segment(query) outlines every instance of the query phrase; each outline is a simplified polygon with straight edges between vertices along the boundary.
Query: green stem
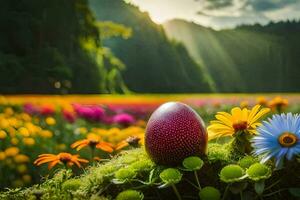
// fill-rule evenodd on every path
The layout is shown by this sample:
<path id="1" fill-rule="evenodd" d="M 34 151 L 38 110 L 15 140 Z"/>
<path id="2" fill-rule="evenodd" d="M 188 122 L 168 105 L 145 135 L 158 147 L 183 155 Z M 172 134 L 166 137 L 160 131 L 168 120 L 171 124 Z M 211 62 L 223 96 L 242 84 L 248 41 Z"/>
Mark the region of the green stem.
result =
<path id="1" fill-rule="evenodd" d="M 94 163 L 95 147 L 91 147 L 91 162 Z"/>
<path id="2" fill-rule="evenodd" d="M 277 193 L 281 193 L 279 192 L 286 190 L 286 188 L 282 189 L 281 189 L 271 193 L 264 195 L 262 196 L 265 197 L 271 196 Z"/>
<path id="3" fill-rule="evenodd" d="M 173 184 L 171 185 L 176 195 L 178 200 L 182 200 L 182 199 L 175 185 Z"/>
<path id="4" fill-rule="evenodd" d="M 194 188 L 199 190 L 199 187 L 187 179 L 184 180 L 186 181 L 194 187 Z"/>
<path id="5" fill-rule="evenodd" d="M 225 189 L 222 200 L 225 200 L 230 186 L 230 184 L 228 184 Z"/>
<path id="6" fill-rule="evenodd" d="M 195 178 L 198 186 L 199 188 L 200 191 L 201 189 L 201 187 L 198 176 L 197 171 L 194 171 Z"/>
<path id="7" fill-rule="evenodd" d="M 265 188 L 265 191 L 270 189 L 281 181 L 280 178 L 279 180 L 275 182 L 269 186 Z"/>

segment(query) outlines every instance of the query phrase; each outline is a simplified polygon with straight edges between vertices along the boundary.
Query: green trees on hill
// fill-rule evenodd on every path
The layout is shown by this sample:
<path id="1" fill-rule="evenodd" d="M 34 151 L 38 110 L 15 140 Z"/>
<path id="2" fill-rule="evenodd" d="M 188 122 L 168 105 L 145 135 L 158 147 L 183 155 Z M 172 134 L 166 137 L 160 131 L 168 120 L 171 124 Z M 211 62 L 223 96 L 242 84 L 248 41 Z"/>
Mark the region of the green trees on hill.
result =
<path id="1" fill-rule="evenodd" d="M 186 45 L 193 57 L 207 69 L 215 82 L 219 92 L 299 92 L 300 84 L 300 61 L 299 57 L 300 53 L 300 41 L 299 37 L 300 31 L 300 22 L 287 22 L 271 23 L 266 26 L 256 25 L 242 26 L 235 29 L 217 31 L 192 23 L 181 20 L 173 20 L 163 25 L 168 35 L 182 42 Z"/>
<path id="2" fill-rule="evenodd" d="M 103 21 L 110 21 L 122 24 L 132 29 L 132 37 L 126 40 L 118 38 L 109 39 L 104 42 L 104 45 L 110 47 L 117 57 L 126 65 L 126 69 L 122 73 L 126 84 L 133 92 L 156 92 L 154 93 L 167 92 L 173 93 L 180 92 L 211 92 L 213 83 L 203 69 L 192 59 L 183 45 L 178 43 L 173 42 L 168 39 L 162 27 L 152 22 L 148 14 L 142 12 L 136 7 L 126 3 L 121 0 L 90 0 L 91 7 L 94 12 L 97 19 Z"/>
<path id="3" fill-rule="evenodd" d="M 49 1 L 43 0 L 37 1 L 11 0 L 1 2 L 0 15 L 1 24 L 0 39 L 0 89 L 1 93 L 51 93 L 65 92 L 84 93 L 82 92 L 94 93 L 99 92 L 99 82 L 100 76 L 98 67 L 95 62 L 81 46 L 79 38 L 89 38 L 99 45 L 98 30 L 94 23 L 94 18 L 90 11 L 86 0 L 76 0 L 72 1 L 64 0 L 53 0 Z"/>
<path id="4" fill-rule="evenodd" d="M 272 23 L 266 26 L 256 25 L 238 27 L 234 29 L 217 31 L 181 20 L 174 20 L 168 23 L 163 27 L 152 22 L 148 14 L 141 11 L 136 7 L 121 0 L 9 0 L 0 3 L 0 93 L 126 93 L 130 92 L 153 93 L 211 92 L 216 90 L 220 92 L 294 92 L 299 91 L 300 85 L 300 56 L 300 21 Z M 181 42 L 172 41 L 170 37 Z"/>
<path id="5" fill-rule="evenodd" d="M 53 0 L 49 1 L 45 0 L 9 0 L 0 3 L 0 23 L 1 27 L 0 36 L 0 93 L 100 93 L 123 92 L 128 90 L 122 81 L 122 77 L 117 73 L 117 69 L 124 67 L 124 64 L 118 60 L 108 48 L 104 48 L 100 42 L 111 35 L 118 36 L 123 31 L 114 28 L 119 26 L 116 25 L 107 26 L 101 38 L 100 28 L 96 22 L 90 8 L 87 0 Z"/>

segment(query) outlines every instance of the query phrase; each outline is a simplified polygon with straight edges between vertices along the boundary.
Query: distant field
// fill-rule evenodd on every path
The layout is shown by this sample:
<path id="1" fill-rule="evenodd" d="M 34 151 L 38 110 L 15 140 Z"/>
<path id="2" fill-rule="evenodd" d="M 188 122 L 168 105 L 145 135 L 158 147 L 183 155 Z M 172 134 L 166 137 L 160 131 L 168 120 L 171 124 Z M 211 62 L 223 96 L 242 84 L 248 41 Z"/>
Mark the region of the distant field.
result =
<path id="1" fill-rule="evenodd" d="M 97 95 L 6 95 L 0 96 L 0 103 L 7 103 L 20 104 L 28 102 L 35 103 L 45 103 L 50 101 L 52 103 L 72 103 L 101 104 L 119 104 L 117 105 L 138 104 L 142 105 L 145 104 L 160 104 L 169 101 L 181 101 L 193 105 L 207 104 L 214 103 L 229 103 L 234 104 L 238 103 L 242 101 L 249 101 L 249 103 L 255 103 L 256 99 L 260 97 L 264 97 L 268 99 L 271 99 L 277 96 L 282 96 L 288 99 L 290 103 L 296 103 L 300 102 L 300 93 L 285 93 L 277 94 L 279 93 L 263 94 L 248 94 L 243 94 L 143 94 L 121 95 L 103 95 L 105 94 Z"/>

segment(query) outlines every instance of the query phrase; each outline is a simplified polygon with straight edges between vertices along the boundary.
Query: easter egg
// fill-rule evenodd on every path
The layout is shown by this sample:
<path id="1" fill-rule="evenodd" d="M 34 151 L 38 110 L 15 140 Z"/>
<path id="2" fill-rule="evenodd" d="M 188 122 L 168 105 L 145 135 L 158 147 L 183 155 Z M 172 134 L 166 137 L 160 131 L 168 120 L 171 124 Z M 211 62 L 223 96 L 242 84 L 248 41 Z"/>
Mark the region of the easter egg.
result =
<path id="1" fill-rule="evenodd" d="M 151 116 L 147 124 L 145 136 L 145 148 L 149 156 L 155 163 L 163 165 L 176 165 L 181 163 L 183 159 L 189 156 L 200 156 L 206 154 L 207 142 L 207 133 L 202 119 L 192 108 L 185 104 L 178 102 L 169 102 L 160 106 Z"/>

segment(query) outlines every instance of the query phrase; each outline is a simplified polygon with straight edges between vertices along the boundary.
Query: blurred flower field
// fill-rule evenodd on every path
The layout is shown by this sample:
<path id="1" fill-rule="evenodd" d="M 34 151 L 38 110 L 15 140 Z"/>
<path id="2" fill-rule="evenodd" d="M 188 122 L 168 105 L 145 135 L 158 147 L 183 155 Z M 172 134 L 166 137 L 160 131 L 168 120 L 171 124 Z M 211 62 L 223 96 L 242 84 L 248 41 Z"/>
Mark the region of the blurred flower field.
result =
<path id="1" fill-rule="evenodd" d="M 251 108 L 256 104 L 271 108 L 270 114 L 285 112 L 300 113 L 300 96 L 287 94 L 281 95 L 236 95 L 230 94 L 228 95 L 171 95 L 101 96 L 0 96 L 0 189 L 28 186 L 32 185 L 54 174 L 57 170 L 65 167 L 72 169 L 74 174 L 80 175 L 88 167 L 100 162 L 105 162 L 109 159 L 123 150 L 134 148 L 143 145 L 145 128 L 148 119 L 152 112 L 161 104 L 168 101 L 180 101 L 193 107 L 204 120 L 208 124 L 220 110 L 229 111 L 235 106 Z"/>

